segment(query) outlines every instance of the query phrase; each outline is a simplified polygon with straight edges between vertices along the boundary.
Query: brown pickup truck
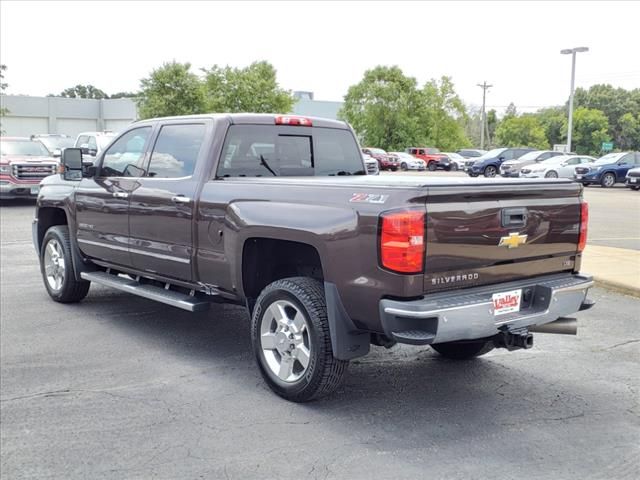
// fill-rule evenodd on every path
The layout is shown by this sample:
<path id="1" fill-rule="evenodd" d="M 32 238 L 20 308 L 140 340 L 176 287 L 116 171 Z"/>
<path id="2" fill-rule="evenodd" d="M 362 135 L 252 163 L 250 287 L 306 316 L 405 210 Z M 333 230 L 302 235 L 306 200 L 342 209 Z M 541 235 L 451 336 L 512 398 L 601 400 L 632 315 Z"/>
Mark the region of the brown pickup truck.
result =
<path id="1" fill-rule="evenodd" d="M 46 291 L 57 302 L 78 302 L 87 295 L 91 283 L 101 284 L 190 311 L 202 311 L 216 301 L 246 305 L 250 313 L 253 348 L 261 373 L 274 392 L 291 401 L 307 401 L 333 391 L 340 382 L 349 360 L 367 354 L 371 344 L 389 347 L 396 343 L 430 345 L 445 357 L 456 359 L 476 357 L 496 347 L 515 349 L 532 347 L 532 332 L 575 333 L 575 319 L 565 317 L 594 305 L 586 297 L 592 278 L 579 272 L 587 225 L 587 208 L 580 185 L 568 180 L 482 179 L 411 176 L 367 176 L 355 135 L 346 123 L 324 119 L 252 114 L 220 114 L 147 120 L 134 123 L 99 154 L 94 163 L 83 163 L 80 149 L 66 149 L 61 156 L 65 172 L 43 180 L 32 230 Z"/>

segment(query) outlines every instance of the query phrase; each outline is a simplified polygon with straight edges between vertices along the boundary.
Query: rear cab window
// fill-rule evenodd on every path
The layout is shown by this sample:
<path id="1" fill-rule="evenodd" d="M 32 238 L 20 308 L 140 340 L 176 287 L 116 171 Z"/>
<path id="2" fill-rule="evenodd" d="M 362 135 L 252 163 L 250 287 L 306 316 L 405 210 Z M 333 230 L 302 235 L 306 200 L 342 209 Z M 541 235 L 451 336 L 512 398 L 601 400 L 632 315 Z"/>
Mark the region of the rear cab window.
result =
<path id="1" fill-rule="evenodd" d="M 233 125 L 229 127 L 216 175 L 217 178 L 234 177 L 305 176 L 365 175 L 362 156 L 355 139 L 350 130 L 330 128 L 269 125 Z"/>

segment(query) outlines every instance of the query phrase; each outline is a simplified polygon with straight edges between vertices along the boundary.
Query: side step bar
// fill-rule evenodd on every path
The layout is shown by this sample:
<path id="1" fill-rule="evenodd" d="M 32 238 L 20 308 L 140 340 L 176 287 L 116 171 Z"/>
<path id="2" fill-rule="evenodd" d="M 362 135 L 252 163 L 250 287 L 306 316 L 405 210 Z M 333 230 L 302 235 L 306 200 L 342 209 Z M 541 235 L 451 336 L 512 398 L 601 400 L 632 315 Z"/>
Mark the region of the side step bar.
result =
<path id="1" fill-rule="evenodd" d="M 98 271 L 96 272 L 82 272 L 80 277 L 86 280 L 129 293 L 162 303 L 185 310 L 193 312 L 204 311 L 210 309 L 210 302 L 197 297 L 166 289 L 151 285 L 141 284 L 134 280 L 121 277 L 104 272 Z"/>

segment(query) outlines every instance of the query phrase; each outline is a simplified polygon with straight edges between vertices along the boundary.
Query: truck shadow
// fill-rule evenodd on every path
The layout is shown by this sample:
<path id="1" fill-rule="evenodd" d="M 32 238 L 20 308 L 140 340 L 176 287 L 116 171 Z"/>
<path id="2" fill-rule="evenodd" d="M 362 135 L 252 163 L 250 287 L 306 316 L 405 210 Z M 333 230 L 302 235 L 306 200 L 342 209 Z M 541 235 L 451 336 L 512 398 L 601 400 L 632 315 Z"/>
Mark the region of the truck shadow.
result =
<path id="1" fill-rule="evenodd" d="M 261 379 L 251 351 L 248 316 L 242 307 L 215 304 L 210 312 L 192 314 L 134 297 L 101 289 L 94 289 L 82 305 L 93 310 L 101 310 L 100 318 L 136 336 L 138 341 L 158 344 L 182 357 L 188 357 L 211 366 L 216 370 L 233 364 L 234 374 L 232 380 L 244 394 L 259 397 L 261 403 L 284 411 L 302 423 L 322 423 L 348 437 L 355 431 L 370 437 L 373 444 L 390 435 L 395 443 L 393 448 L 412 448 L 419 444 L 423 447 L 454 438 L 482 435 L 494 430 L 523 428 L 523 422 L 548 423 L 566 419 L 583 417 L 588 406 L 583 398 L 591 396 L 586 379 L 569 378 L 560 370 L 554 369 L 554 361 L 534 350 L 512 353 L 497 350 L 482 358 L 466 362 L 456 362 L 443 359 L 428 348 L 397 346 L 390 350 L 374 346 L 368 356 L 352 362 L 344 383 L 330 398 L 302 405 L 289 403 L 274 396 Z M 616 402 L 613 394 L 600 397 L 599 403 Z"/>

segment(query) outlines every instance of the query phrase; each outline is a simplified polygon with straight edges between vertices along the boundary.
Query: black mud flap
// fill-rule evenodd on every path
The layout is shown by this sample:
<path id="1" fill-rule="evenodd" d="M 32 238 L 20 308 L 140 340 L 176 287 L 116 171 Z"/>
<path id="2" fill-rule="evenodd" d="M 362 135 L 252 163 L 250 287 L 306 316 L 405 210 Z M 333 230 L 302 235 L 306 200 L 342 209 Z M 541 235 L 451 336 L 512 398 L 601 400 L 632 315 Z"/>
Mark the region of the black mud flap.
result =
<path id="1" fill-rule="evenodd" d="M 328 318 L 331 338 L 332 348 L 334 357 L 340 360 L 348 360 L 367 355 L 370 349 L 370 334 L 357 329 L 345 309 L 341 301 L 336 285 L 332 283 L 324 282 Z"/>

